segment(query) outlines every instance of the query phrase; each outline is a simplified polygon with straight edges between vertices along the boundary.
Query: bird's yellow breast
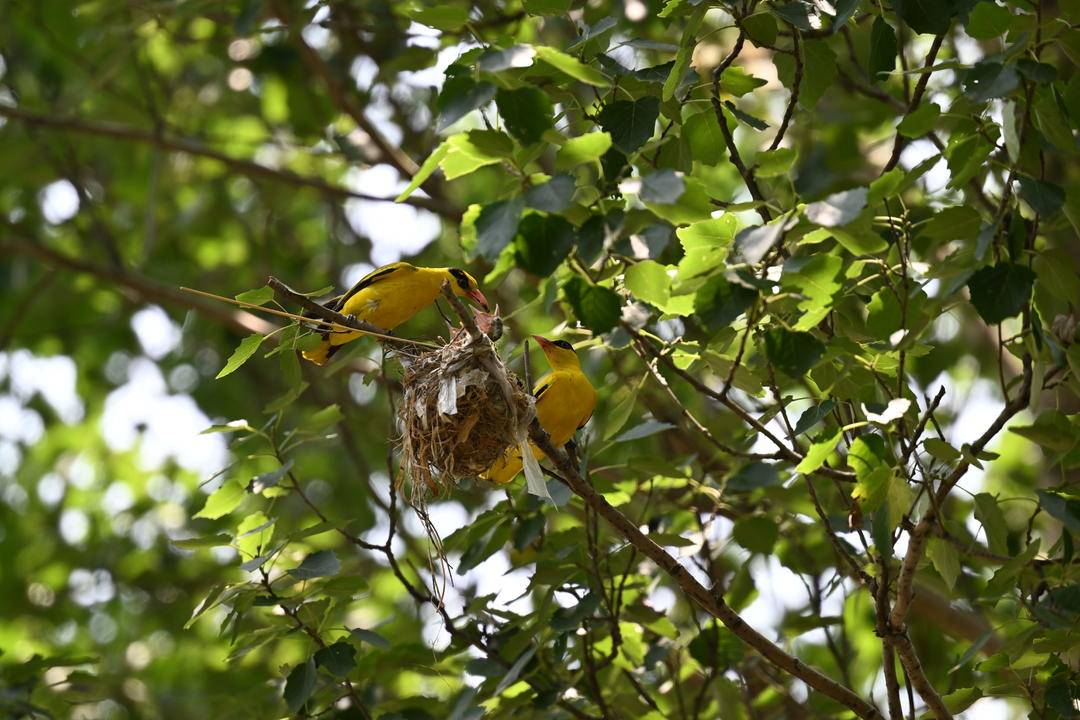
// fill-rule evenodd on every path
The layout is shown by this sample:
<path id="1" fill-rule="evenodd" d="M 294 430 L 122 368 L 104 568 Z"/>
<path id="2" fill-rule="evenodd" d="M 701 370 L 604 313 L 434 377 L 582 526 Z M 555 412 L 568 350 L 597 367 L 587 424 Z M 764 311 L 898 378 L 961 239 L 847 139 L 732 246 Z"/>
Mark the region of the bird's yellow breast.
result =
<path id="1" fill-rule="evenodd" d="M 561 446 L 567 443 L 573 436 L 577 429 L 587 421 L 595 408 L 596 398 L 595 390 L 585 375 L 579 370 L 556 370 L 545 380 L 546 388 L 536 403 L 537 414 L 540 425 L 548 432 L 554 445 Z"/>

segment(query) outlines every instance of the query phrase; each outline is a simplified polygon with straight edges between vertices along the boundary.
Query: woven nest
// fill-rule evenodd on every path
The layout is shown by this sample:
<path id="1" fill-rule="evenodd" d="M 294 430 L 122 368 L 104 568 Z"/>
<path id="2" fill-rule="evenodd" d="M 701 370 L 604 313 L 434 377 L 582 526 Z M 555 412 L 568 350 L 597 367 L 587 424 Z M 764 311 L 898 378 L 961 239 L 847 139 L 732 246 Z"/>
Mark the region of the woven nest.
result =
<path id="1" fill-rule="evenodd" d="M 484 471 L 526 432 L 534 412 L 530 396 L 521 380 L 506 369 L 487 336 L 473 338 L 462 330 L 441 348 L 402 358 L 405 370 L 399 414 L 402 430 L 400 442 L 403 475 L 411 484 L 410 500 L 414 507 L 423 508 L 430 497 L 446 496 L 462 479 L 475 477 Z M 482 330 L 490 334 L 492 326 L 489 318 L 478 318 Z"/>

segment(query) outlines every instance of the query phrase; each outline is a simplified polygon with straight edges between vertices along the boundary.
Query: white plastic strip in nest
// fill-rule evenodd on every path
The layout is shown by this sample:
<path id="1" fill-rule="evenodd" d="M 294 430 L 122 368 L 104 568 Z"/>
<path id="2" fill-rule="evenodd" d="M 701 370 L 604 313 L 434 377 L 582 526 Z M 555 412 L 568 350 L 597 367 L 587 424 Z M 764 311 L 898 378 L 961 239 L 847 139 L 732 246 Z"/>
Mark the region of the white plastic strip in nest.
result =
<path id="1" fill-rule="evenodd" d="M 528 492 L 551 501 L 552 499 L 547 489 L 543 475 L 536 457 L 528 440 L 523 437 L 518 443 L 518 447 L 522 460 L 523 470 L 525 475 Z"/>
<path id="2" fill-rule="evenodd" d="M 456 375 L 449 375 L 442 378 L 440 383 L 437 401 L 437 412 L 442 415 L 455 415 L 457 412 L 458 384 Z"/>

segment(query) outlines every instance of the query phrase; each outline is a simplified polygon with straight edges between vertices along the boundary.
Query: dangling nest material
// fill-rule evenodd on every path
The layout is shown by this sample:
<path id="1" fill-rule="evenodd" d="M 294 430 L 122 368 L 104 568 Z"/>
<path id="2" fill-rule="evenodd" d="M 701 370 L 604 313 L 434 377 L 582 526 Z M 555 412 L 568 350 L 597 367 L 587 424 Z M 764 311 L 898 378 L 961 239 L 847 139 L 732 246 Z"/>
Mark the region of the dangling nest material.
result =
<path id="1" fill-rule="evenodd" d="M 504 366 L 486 334 L 473 338 L 463 328 L 442 348 L 401 358 L 404 366 L 403 395 L 398 414 L 403 429 L 400 441 L 403 477 L 410 481 L 410 503 L 421 512 L 430 498 L 446 496 L 463 479 L 477 476 L 525 437 L 535 411 L 531 397 L 522 381 Z M 498 318 L 483 316 L 477 318 L 482 331 L 491 335 Z"/>

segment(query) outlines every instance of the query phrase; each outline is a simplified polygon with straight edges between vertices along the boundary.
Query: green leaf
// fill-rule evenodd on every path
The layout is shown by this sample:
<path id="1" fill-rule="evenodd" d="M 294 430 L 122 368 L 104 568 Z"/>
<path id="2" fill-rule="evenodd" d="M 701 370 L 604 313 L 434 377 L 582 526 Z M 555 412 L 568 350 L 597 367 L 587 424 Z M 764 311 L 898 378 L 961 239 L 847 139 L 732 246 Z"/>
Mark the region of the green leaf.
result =
<path id="1" fill-rule="evenodd" d="M 973 179 L 983 170 L 987 159 L 993 151 L 994 146 L 980 135 L 971 135 L 965 138 L 963 133 L 954 133 L 950 139 L 950 143 L 946 151 L 948 165 L 951 177 L 948 186 L 952 188 L 959 188 Z"/>
<path id="2" fill-rule="evenodd" d="M 722 672 L 740 662 L 745 655 L 746 650 L 742 642 L 732 631 L 725 627 L 710 624 L 706 627 L 688 644 L 687 649 L 692 657 L 703 667 L 713 671 Z"/>
<path id="3" fill-rule="evenodd" d="M 602 437 L 606 441 L 619 432 L 629 419 L 636 403 L 638 389 L 641 385 L 620 384 L 615 390 L 609 401 L 610 410 L 606 414 L 606 420 Z"/>
<path id="4" fill-rule="evenodd" d="M 200 511 L 193 516 L 197 518 L 217 519 L 233 511 L 243 500 L 245 496 L 245 488 L 239 483 L 231 480 L 226 482 L 209 496 Z"/>
<path id="5" fill-rule="evenodd" d="M 1019 181 L 1020 188 L 1019 195 L 1025 201 L 1038 213 L 1047 218 L 1056 215 L 1063 205 L 1065 200 L 1065 192 L 1060 186 L 1025 176 L 1020 176 Z"/>
<path id="6" fill-rule="evenodd" d="M 941 113 L 939 108 L 934 102 L 924 102 L 914 111 L 905 116 L 898 126 L 897 131 L 902 135 L 909 138 L 919 138 L 933 129 Z"/>
<path id="7" fill-rule="evenodd" d="M 939 35 L 946 33 L 950 26 L 952 18 L 955 13 L 956 0 L 893 0 L 893 7 L 896 13 L 917 33 L 923 33 Z"/>
<path id="8" fill-rule="evenodd" d="M 812 444 L 802 461 L 795 468 L 796 472 L 807 474 L 813 473 L 821 467 L 834 450 L 842 435 L 842 431 L 838 429 L 827 437 Z"/>
<path id="9" fill-rule="evenodd" d="M 531 86 L 526 86 L 515 90 L 499 89 L 495 97 L 496 105 L 508 132 L 525 146 L 539 141 L 544 133 L 553 127 L 553 113 L 551 101 L 545 93 Z"/>
<path id="10" fill-rule="evenodd" d="M 641 188 L 639 196 L 642 201 L 647 203 L 670 204 L 676 203 L 686 190 L 686 185 L 682 174 L 668 169 L 660 169 L 641 178 Z"/>
<path id="11" fill-rule="evenodd" d="M 782 329 L 775 329 L 765 335 L 766 356 L 775 367 L 793 378 L 799 378 L 816 365 L 825 352 L 825 345 L 811 334 L 804 332 L 793 332 Z"/>
<path id="12" fill-rule="evenodd" d="M 515 248 L 517 264 L 525 270 L 540 277 L 546 277 L 555 271 L 573 248 L 576 237 L 575 229 L 566 219 L 557 215 L 529 214 L 520 221 Z"/>
<path id="13" fill-rule="evenodd" d="M 245 489 L 249 492 L 260 493 L 265 489 L 276 486 L 285 475 L 289 472 L 293 465 L 293 461 L 291 459 L 273 471 L 254 476 Z"/>
<path id="14" fill-rule="evenodd" d="M 395 202 L 402 202 L 412 194 L 431 175 L 444 159 L 450 150 L 450 145 L 444 141 L 430 154 L 413 177 L 407 187 L 395 198 Z"/>
<path id="15" fill-rule="evenodd" d="M 344 678 L 356 666 L 356 648 L 346 641 L 338 641 L 319 650 L 313 656 L 316 665 L 325 669 L 333 675 Z"/>
<path id="16" fill-rule="evenodd" d="M 866 207 L 868 188 L 856 188 L 830 195 L 823 200 L 812 203 L 806 206 L 804 213 L 809 221 L 818 225 L 831 228 L 848 224 L 858 217 Z"/>
<path id="17" fill-rule="evenodd" d="M 960 452 L 945 441 L 937 438 L 929 438 L 923 441 L 923 445 L 926 451 L 939 460 L 946 462 L 954 462 L 962 457 Z"/>
<path id="18" fill-rule="evenodd" d="M 858 228 L 853 226 L 849 228 L 831 228 L 828 233 L 844 248 L 854 256 L 861 257 L 880 253 L 888 249 L 889 245 L 883 238 L 870 228 Z"/>
<path id="19" fill-rule="evenodd" d="M 759 12 L 742 19 L 740 23 L 749 38 L 755 45 L 762 47 L 774 45 L 778 35 L 778 28 L 774 17 L 768 12 Z"/>
<path id="20" fill-rule="evenodd" d="M 1020 435 L 1053 452 L 1066 452 L 1072 449 L 1080 438 L 1080 434 L 1064 413 L 1058 410 L 1048 410 L 1040 414 L 1032 425 L 1026 426 L 1013 425 L 1009 427 L 1010 432 Z"/>
<path id="21" fill-rule="evenodd" d="M 1041 539 L 1036 539 L 1021 553 L 1012 555 L 1011 559 L 1000 567 L 985 587 L 983 594 L 987 596 L 997 596 L 1011 588 L 1015 588 L 1014 579 L 1027 564 L 1035 557 L 1041 545 Z"/>
<path id="22" fill-rule="evenodd" d="M 988 546 L 992 552 L 1005 556 L 1009 555 L 1007 540 L 1008 530 L 1005 518 L 995 497 L 987 493 L 979 493 L 974 496 L 976 518 L 980 521 L 986 534 Z"/>
<path id="23" fill-rule="evenodd" d="M 888 518 L 890 530 L 895 530 L 899 525 L 903 517 L 907 514 L 915 500 L 915 494 L 905 478 L 899 473 L 891 473 L 887 491 L 888 513 Z"/>
<path id="24" fill-rule="evenodd" d="M 488 82 L 477 82 L 466 73 L 447 77 L 436 101 L 436 107 L 439 112 L 435 132 L 442 132 L 474 110 L 482 107 L 491 101 L 496 96 L 496 86 Z"/>
<path id="25" fill-rule="evenodd" d="M 571 0 L 523 0 L 524 9 L 530 14 L 535 15 L 563 15 L 569 11 L 571 4 Z"/>
<path id="26" fill-rule="evenodd" d="M 998 265 L 985 267 L 974 274 L 967 283 L 971 296 L 971 301 L 980 315 L 987 324 L 996 324 L 1019 313 L 1030 298 L 1035 275 L 1030 269 L 1022 265 L 1010 263 L 999 263 Z"/>
<path id="27" fill-rule="evenodd" d="M 482 52 L 477 59 L 476 66 L 480 71 L 492 73 L 499 73 L 506 70 L 517 68 L 527 68 L 533 66 L 537 51 L 531 45 L 517 44 L 504 48 L 498 48 L 492 47 Z M 466 68 L 465 72 L 470 74 L 470 70 Z"/>
<path id="28" fill-rule="evenodd" d="M 607 104 L 600 112 L 597 119 L 602 128 L 609 133 L 615 146 L 627 154 L 633 153 L 652 137 L 659 112 L 659 99 L 650 96 L 633 101 L 622 100 Z"/>
<path id="29" fill-rule="evenodd" d="M 493 696 L 499 696 L 505 690 L 516 682 L 522 671 L 531 659 L 535 653 L 537 648 L 534 645 L 522 653 L 508 670 L 493 692 Z"/>
<path id="30" fill-rule="evenodd" d="M 878 81 L 880 73 L 890 73 L 895 69 L 898 55 L 898 48 L 895 30 L 879 15 L 875 19 L 871 29 L 870 46 L 868 65 L 868 74 L 872 82 Z"/>
<path id="31" fill-rule="evenodd" d="M 737 222 L 733 214 L 726 214 L 718 218 L 699 221 L 675 231 L 683 249 L 683 257 L 679 263 L 679 279 L 688 279 L 712 270 L 723 262 L 735 237 Z"/>
<path id="32" fill-rule="evenodd" d="M 684 122 L 682 130 L 682 140 L 686 146 L 690 157 L 696 162 L 711 166 L 717 164 L 725 157 L 726 151 L 725 141 L 715 113 L 711 111 L 704 111 L 692 115 Z"/>
<path id="33" fill-rule="evenodd" d="M 340 570 L 340 562 L 335 552 L 330 550 L 323 550 L 307 555 L 299 566 L 288 571 L 290 575 L 298 580 L 307 580 L 316 578 L 336 575 Z"/>
<path id="34" fill-rule="evenodd" d="M 600 88 L 610 87 L 611 83 L 605 75 L 575 58 L 550 47 L 544 46 L 536 46 L 537 58 L 569 77 L 589 85 Z"/>
<path id="35" fill-rule="evenodd" d="M 814 328 L 826 317 L 832 308 L 834 299 L 842 286 L 843 280 L 841 275 L 844 264 L 842 259 L 834 255 L 822 254 L 790 261 L 785 266 L 781 285 L 794 288 L 804 297 L 797 303 L 801 314 L 793 329 L 800 331 L 806 331 Z"/>
<path id="36" fill-rule="evenodd" d="M 446 179 L 450 181 L 469 174 L 482 167 L 498 163 L 512 155 L 514 145 L 509 136 L 502 132 L 485 130 L 474 130 L 467 133 L 462 133 L 448 137 L 447 142 L 449 149 L 441 163 Z"/>
<path id="37" fill-rule="evenodd" d="M 607 332 L 614 328 L 621 316 L 622 301 L 618 294 L 608 288 L 591 284 L 579 276 L 574 276 L 562 288 L 578 320 L 595 333 L 600 334 Z"/>
<path id="38" fill-rule="evenodd" d="M 477 251 L 479 255 L 492 262 L 496 260 L 501 252 L 510 242 L 517 232 L 525 200 L 521 197 L 516 197 L 509 200 L 498 201 L 484 206 L 476 220 L 475 224 L 477 235 Z"/>
<path id="39" fill-rule="evenodd" d="M 1035 98 L 1032 104 L 1032 120 L 1038 129 L 1058 150 L 1070 154 L 1076 154 L 1076 144 L 1071 125 L 1059 102 L 1053 87 L 1045 85 L 1039 85 L 1035 92 Z"/>
<path id="40" fill-rule="evenodd" d="M 631 266 L 625 273 L 625 282 L 627 287 L 634 296 L 659 308 L 663 309 L 669 300 L 671 280 L 666 267 L 652 260 L 645 260 Z"/>
<path id="41" fill-rule="evenodd" d="M 597 161 L 608 151 L 612 144 L 611 134 L 604 132 L 592 132 L 581 136 L 569 139 L 558 151 L 555 160 L 555 166 L 557 170 L 572 170 L 581 165 Z"/>
<path id="42" fill-rule="evenodd" d="M 1051 248 L 1039 252 L 1034 259 L 1034 267 L 1037 277 L 1037 282 L 1040 287 L 1044 287 L 1057 298 L 1068 302 L 1080 297 L 1080 277 L 1077 272 L 1075 262 L 1070 254 L 1062 249 L 1056 248 Z"/>
<path id="43" fill-rule="evenodd" d="M 289 714 L 297 714 L 310 698 L 314 690 L 316 679 L 316 669 L 314 659 L 309 657 L 306 661 L 295 666 L 287 678 L 284 690 L 284 698 Z"/>
<path id="44" fill-rule="evenodd" d="M 583 621 L 592 616 L 600 603 L 599 599 L 594 593 L 589 593 L 572 607 L 560 608 L 553 614 L 550 623 L 553 630 L 562 633 L 573 631 L 581 627 Z M 498 674 L 502 675 L 501 665 Z"/>
<path id="45" fill-rule="evenodd" d="M 695 314 L 709 331 L 714 332 L 729 325 L 749 308 L 757 297 L 757 291 L 737 283 L 730 282 L 722 276 L 718 275 L 710 278 L 696 293 L 694 303 Z"/>
<path id="46" fill-rule="evenodd" d="M 794 430 L 795 435 L 798 436 L 809 431 L 831 414 L 836 405 L 835 400 L 828 399 L 804 411 L 803 411 L 795 425 Z"/>
<path id="47" fill-rule="evenodd" d="M 562 212 L 571 206 L 576 186 L 574 178 L 569 175 L 561 174 L 555 176 L 548 182 L 534 186 L 527 191 L 524 196 L 524 202 L 528 207 L 550 213 Z"/>
<path id="48" fill-rule="evenodd" d="M 799 104 L 805 109 L 813 109 L 825 92 L 835 84 L 837 73 L 837 61 L 835 53 L 828 43 L 822 40 L 808 40 L 803 44 L 804 68 L 803 81 L 799 96 Z M 778 62 L 778 70 L 783 66 L 785 77 L 793 77 L 793 68 L 789 76 L 787 66 L 793 66 L 793 60 L 785 56 L 783 62 Z M 792 83 L 782 78 L 785 86 L 790 87 Z"/>
<path id="49" fill-rule="evenodd" d="M 1062 522 L 1069 531 L 1075 534 L 1080 534 L 1080 498 L 1046 490 L 1038 490 L 1039 504 L 1048 514 Z"/>
<path id="50" fill-rule="evenodd" d="M 969 207 L 963 206 L 953 206 L 936 213 L 931 219 L 919 228 L 919 235 L 940 242 L 949 242 L 955 240 L 967 240 L 974 239 L 978 233 L 981 226 L 981 219 L 977 211 Z"/>
<path id="51" fill-rule="evenodd" d="M 424 6 L 417 2 L 412 2 L 404 7 L 404 14 L 410 18 L 420 23 L 440 30 L 449 31 L 457 30 L 464 26 L 468 20 L 469 4 L 462 2 L 441 2 L 432 6 Z"/>
<path id="52" fill-rule="evenodd" d="M 989 40 L 1005 34 L 1009 29 L 1014 17 L 1008 8 L 1000 6 L 992 2 L 979 2 L 974 7 L 968 17 L 966 24 L 966 31 L 972 37 L 978 40 Z"/>
<path id="53" fill-rule="evenodd" d="M 247 291 L 234 296 L 236 300 L 245 303 L 261 306 L 274 299 L 274 290 L 268 285 L 259 288 Z"/>
<path id="54" fill-rule="evenodd" d="M 928 545 L 928 554 L 935 569 L 951 590 L 955 588 L 955 584 L 960 572 L 959 556 L 956 550 L 948 541 L 938 538 L 930 538 Z"/>
<path id="55" fill-rule="evenodd" d="M 753 226 L 739 231 L 735 238 L 735 244 L 740 254 L 746 263 L 753 265 L 759 263 L 784 235 L 785 220 L 781 219 L 767 225 Z"/>
<path id="56" fill-rule="evenodd" d="M 1019 87 L 1020 77 L 1014 65 L 1004 65 L 997 62 L 983 61 L 978 63 L 964 75 L 963 82 L 964 93 L 975 102 L 985 102 L 992 99 L 1004 97 L 1010 94 Z"/>
<path id="57" fill-rule="evenodd" d="M 350 635 L 357 640 L 366 643 L 375 647 L 386 648 L 391 647 L 391 643 L 378 633 L 368 629 L 355 628 L 350 631 Z"/>
<path id="58" fill-rule="evenodd" d="M 632 441 L 641 439 L 667 431 L 675 426 L 670 423 L 653 420 L 647 420 L 635 426 L 617 436 L 613 441 L 614 443 Z"/>
<path id="59" fill-rule="evenodd" d="M 757 176 L 764 178 L 788 175 L 797 157 L 797 150 L 789 148 L 779 148 L 775 150 L 759 152 L 755 159 Z"/>
<path id="60" fill-rule="evenodd" d="M 303 429 L 312 432 L 318 432 L 344 419 L 344 416 L 338 404 L 334 403 L 319 410 L 308 417 L 306 421 L 302 424 Z"/>
<path id="61" fill-rule="evenodd" d="M 721 92 L 737 97 L 741 97 L 754 90 L 767 84 L 767 81 L 749 74 L 746 70 L 738 66 L 730 66 L 721 73 L 720 84 Z"/>
<path id="62" fill-rule="evenodd" d="M 779 534 L 779 529 L 776 523 L 770 518 L 759 515 L 750 515 L 737 519 L 732 530 L 732 536 L 740 545 L 748 550 L 766 555 L 771 553 Z"/>
<path id="63" fill-rule="evenodd" d="M 206 536 L 180 539 L 170 541 L 175 546 L 182 549 L 196 549 L 206 547 L 227 546 L 232 543 L 232 536 L 222 533 L 210 536 Z"/>
<path id="64" fill-rule="evenodd" d="M 244 338 L 230 357 L 220 372 L 216 375 L 215 379 L 220 379 L 232 373 L 245 363 L 256 351 L 260 346 L 265 338 L 262 334 L 255 333 Z"/>
<path id="65" fill-rule="evenodd" d="M 756 130 L 761 131 L 768 129 L 770 124 L 738 108 L 733 102 L 725 100 L 723 103 L 724 108 L 740 122 Z"/>
<path id="66" fill-rule="evenodd" d="M 684 28 L 678 50 L 670 71 L 663 83 L 662 92 L 662 99 L 666 102 L 671 100 L 687 72 L 696 43 L 695 35 L 709 5 L 702 3 L 690 15 Z"/>

